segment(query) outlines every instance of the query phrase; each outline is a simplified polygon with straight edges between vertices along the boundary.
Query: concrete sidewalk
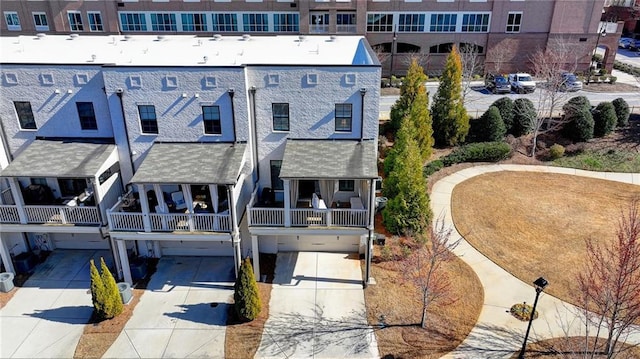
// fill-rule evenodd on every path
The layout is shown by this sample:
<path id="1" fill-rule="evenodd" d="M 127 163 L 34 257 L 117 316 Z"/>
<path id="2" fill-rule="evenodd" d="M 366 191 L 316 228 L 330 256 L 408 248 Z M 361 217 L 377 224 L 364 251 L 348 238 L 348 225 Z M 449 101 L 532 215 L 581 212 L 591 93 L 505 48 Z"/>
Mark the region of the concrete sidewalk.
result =
<path id="1" fill-rule="evenodd" d="M 464 341 L 457 349 L 443 357 L 459 359 L 466 358 L 510 358 L 520 349 L 528 323 L 517 320 L 508 313 L 510 306 L 516 303 L 531 302 L 535 294 L 533 286 L 516 278 L 469 245 L 463 238 L 454 253 L 472 267 L 478 276 L 484 288 L 484 304 L 476 325 Z M 593 172 L 575 169 L 545 166 L 503 165 L 489 165 L 468 168 L 443 178 L 433 186 L 431 194 L 431 206 L 435 217 L 443 216 L 445 226 L 453 229 L 453 239 L 462 237 L 455 229 L 451 214 L 451 194 L 456 185 L 470 178 L 490 172 L 505 171 L 521 171 L 559 173 L 616 181 L 640 185 L 640 174 Z M 533 324 L 529 341 L 532 342 L 548 338 L 582 334 L 584 328 L 577 308 L 543 292 L 537 305 L 540 316 Z M 640 344 L 640 331 L 626 339 L 628 343 Z M 535 280 L 535 273 L 530 280 Z"/>

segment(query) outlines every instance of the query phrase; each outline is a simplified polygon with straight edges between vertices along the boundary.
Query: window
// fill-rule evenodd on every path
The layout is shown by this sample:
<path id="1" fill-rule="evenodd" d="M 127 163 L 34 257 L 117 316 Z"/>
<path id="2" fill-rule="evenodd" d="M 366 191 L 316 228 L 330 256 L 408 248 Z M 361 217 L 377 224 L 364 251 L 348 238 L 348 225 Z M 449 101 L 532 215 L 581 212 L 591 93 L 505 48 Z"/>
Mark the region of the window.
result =
<path id="1" fill-rule="evenodd" d="M 140 119 L 142 133 L 151 134 L 157 134 L 158 132 L 157 118 L 156 116 L 155 107 L 152 105 L 139 105 L 138 107 Z"/>
<path id="2" fill-rule="evenodd" d="M 393 14 L 367 14 L 367 32 L 393 32 Z"/>
<path id="3" fill-rule="evenodd" d="M 237 20 L 237 14 L 212 14 L 213 24 L 213 31 L 238 31 Z"/>
<path id="4" fill-rule="evenodd" d="M 49 31 L 49 28 L 46 15 L 45 13 L 33 13 L 33 17 L 36 31 Z"/>
<path id="5" fill-rule="evenodd" d="M 317 13 L 315 14 L 311 13 L 309 17 L 310 33 L 324 33 L 328 32 L 329 28 L 329 13 Z"/>
<path id="6" fill-rule="evenodd" d="M 203 115 L 204 133 L 207 134 L 217 134 L 217 135 L 221 134 L 221 122 L 219 106 L 202 106 Z"/>
<path id="7" fill-rule="evenodd" d="M 453 45 L 453 43 L 443 43 L 441 44 L 435 45 L 430 47 L 429 49 L 429 53 L 438 53 L 443 54 L 450 53 L 452 49 Z"/>
<path id="8" fill-rule="evenodd" d="M 259 32 L 268 32 L 268 14 L 251 13 L 249 14 L 243 14 L 243 22 L 244 26 L 243 27 L 244 31 Z"/>
<path id="9" fill-rule="evenodd" d="M 274 31 L 279 32 L 299 32 L 299 15 L 291 13 L 289 14 L 273 14 L 274 26 Z"/>
<path id="10" fill-rule="evenodd" d="M 455 32 L 456 28 L 457 14 L 432 14 L 430 24 L 430 32 Z"/>
<path id="11" fill-rule="evenodd" d="M 339 180 L 339 186 L 338 190 L 344 192 L 354 192 L 355 188 L 355 181 L 353 180 Z"/>
<path id="12" fill-rule="evenodd" d="M 21 26 L 17 12 L 10 12 L 6 11 L 8 12 L 4 12 L 4 14 L 7 26 L 7 29 L 11 31 L 19 31 L 21 30 Z"/>
<path id="13" fill-rule="evenodd" d="M 24 101 L 14 101 L 14 104 L 20 125 L 21 129 L 37 129 L 32 109 L 30 102 Z"/>
<path id="14" fill-rule="evenodd" d="M 152 31 L 177 31 L 176 19 L 175 14 L 169 13 L 152 13 L 151 16 Z"/>
<path id="15" fill-rule="evenodd" d="M 80 123 L 82 130 L 97 130 L 97 123 L 94 110 L 93 103 L 91 102 L 77 102 L 76 104 L 79 117 Z"/>
<path id="16" fill-rule="evenodd" d="M 146 18 L 145 14 L 139 13 L 120 13 L 120 19 L 122 31 L 147 31 Z"/>
<path id="17" fill-rule="evenodd" d="M 342 132 L 350 132 L 352 129 L 352 104 L 335 104 L 335 130 Z"/>
<path id="18" fill-rule="evenodd" d="M 273 190 L 283 190 L 284 188 L 283 184 L 283 180 L 279 178 L 282 164 L 282 160 L 272 160 L 270 161 L 270 165 L 271 185 Z"/>
<path id="19" fill-rule="evenodd" d="M 82 20 L 81 13 L 79 12 L 75 12 L 69 11 L 68 13 L 68 17 L 70 29 L 72 31 L 84 31 L 84 28 Z"/>
<path id="20" fill-rule="evenodd" d="M 507 23 L 506 32 L 515 33 L 520 32 L 522 17 L 522 12 L 510 12 L 508 15 Z"/>
<path id="21" fill-rule="evenodd" d="M 103 22 L 102 23 L 101 13 L 99 12 L 88 12 L 87 14 L 88 16 L 90 31 L 95 32 L 99 32 L 104 31 Z"/>
<path id="22" fill-rule="evenodd" d="M 488 30 L 489 18 L 489 14 L 464 14 L 462 21 L 462 27 L 461 32 L 487 32 Z"/>
<path id="23" fill-rule="evenodd" d="M 40 178 L 31 178 L 30 180 L 31 184 L 35 185 L 48 186 L 48 184 L 46 178 L 42 178 L 38 177 Z"/>
<path id="24" fill-rule="evenodd" d="M 196 32 L 207 31 L 207 27 L 206 14 L 201 14 L 197 13 L 189 14 L 181 14 L 182 24 L 182 30 L 187 31 Z"/>
<path id="25" fill-rule="evenodd" d="M 82 178 L 58 178 L 58 183 L 61 193 L 62 197 L 72 196 L 76 196 L 84 192 L 87 187 L 87 183 L 86 179 Z"/>
<path id="26" fill-rule="evenodd" d="M 399 22 L 397 30 L 400 32 L 418 32 L 424 31 L 425 15 L 423 14 L 399 14 Z"/>
<path id="27" fill-rule="evenodd" d="M 337 32 L 341 32 L 352 33 L 356 32 L 356 13 L 338 13 L 336 16 Z"/>
<path id="28" fill-rule="evenodd" d="M 273 121 L 273 131 L 289 131 L 289 103 L 272 103 Z"/>

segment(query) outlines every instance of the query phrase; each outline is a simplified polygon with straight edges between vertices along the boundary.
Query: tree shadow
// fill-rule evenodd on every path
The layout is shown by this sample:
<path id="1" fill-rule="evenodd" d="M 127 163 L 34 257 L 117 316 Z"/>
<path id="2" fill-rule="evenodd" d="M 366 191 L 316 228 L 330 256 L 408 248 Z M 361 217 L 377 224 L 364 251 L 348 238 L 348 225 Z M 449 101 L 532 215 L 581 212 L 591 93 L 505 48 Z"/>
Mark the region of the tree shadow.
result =
<path id="1" fill-rule="evenodd" d="M 510 353 L 514 353 L 514 349 L 519 348 L 522 344 L 524 333 L 519 329 L 509 329 L 501 326 L 484 323 L 478 323 L 474 328 L 465 341 L 454 350 L 458 353 L 472 353 L 478 357 L 487 359 L 498 358 L 503 358 Z"/>
<path id="2" fill-rule="evenodd" d="M 164 315 L 170 317 L 186 321 L 210 325 L 225 326 L 227 321 L 227 314 L 229 310 L 230 304 L 226 303 L 213 302 L 213 303 L 184 304 L 177 306 L 183 310 L 182 311 L 169 313 L 164 313 Z"/>
<path id="3" fill-rule="evenodd" d="M 25 313 L 24 315 L 29 317 L 38 318 L 50 321 L 71 324 L 88 324 L 94 309 L 92 306 L 84 306 L 80 305 L 78 306 L 67 306 L 42 310 L 36 310 L 32 313 Z"/>

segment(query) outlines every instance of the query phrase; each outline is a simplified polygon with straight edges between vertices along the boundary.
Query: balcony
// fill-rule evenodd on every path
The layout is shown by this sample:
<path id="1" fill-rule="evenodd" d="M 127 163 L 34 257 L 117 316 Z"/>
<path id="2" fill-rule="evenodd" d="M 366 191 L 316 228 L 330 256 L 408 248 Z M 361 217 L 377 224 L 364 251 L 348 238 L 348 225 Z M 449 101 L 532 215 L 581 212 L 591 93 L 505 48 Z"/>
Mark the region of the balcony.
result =
<path id="1" fill-rule="evenodd" d="M 340 25 L 336 25 L 336 32 L 339 33 L 356 33 L 357 31 L 357 27 L 355 24 L 351 25 L 352 24 L 346 25 L 342 25 L 338 24 Z"/>

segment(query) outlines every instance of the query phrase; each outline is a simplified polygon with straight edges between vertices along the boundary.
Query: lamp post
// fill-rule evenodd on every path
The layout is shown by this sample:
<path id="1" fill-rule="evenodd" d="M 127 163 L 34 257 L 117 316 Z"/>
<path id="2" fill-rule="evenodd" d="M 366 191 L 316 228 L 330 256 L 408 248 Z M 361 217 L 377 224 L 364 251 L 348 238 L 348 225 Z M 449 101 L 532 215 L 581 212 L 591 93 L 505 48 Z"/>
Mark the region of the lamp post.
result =
<path id="1" fill-rule="evenodd" d="M 593 73 L 591 66 L 593 59 L 597 53 L 597 49 L 599 45 L 600 38 L 606 36 L 606 22 L 605 24 L 600 27 L 602 28 L 599 28 L 598 33 L 596 44 L 594 48 L 592 56 L 589 63 L 588 74 L 586 85 L 589 85 L 592 73 Z"/>
<path id="2" fill-rule="evenodd" d="M 529 322 L 525 335 L 522 347 L 518 357 L 518 359 L 524 359 L 525 355 L 526 347 L 528 338 L 535 312 L 538 300 L 540 294 L 548 284 L 548 281 L 542 277 L 540 277 L 533 282 L 535 288 L 536 294 L 532 310 L 530 317 Z"/>
<path id="3" fill-rule="evenodd" d="M 396 45 L 397 37 L 397 33 L 395 27 L 394 28 L 391 46 L 391 48 L 390 71 L 390 79 L 392 75 L 393 77 L 394 58 L 394 53 Z"/>

